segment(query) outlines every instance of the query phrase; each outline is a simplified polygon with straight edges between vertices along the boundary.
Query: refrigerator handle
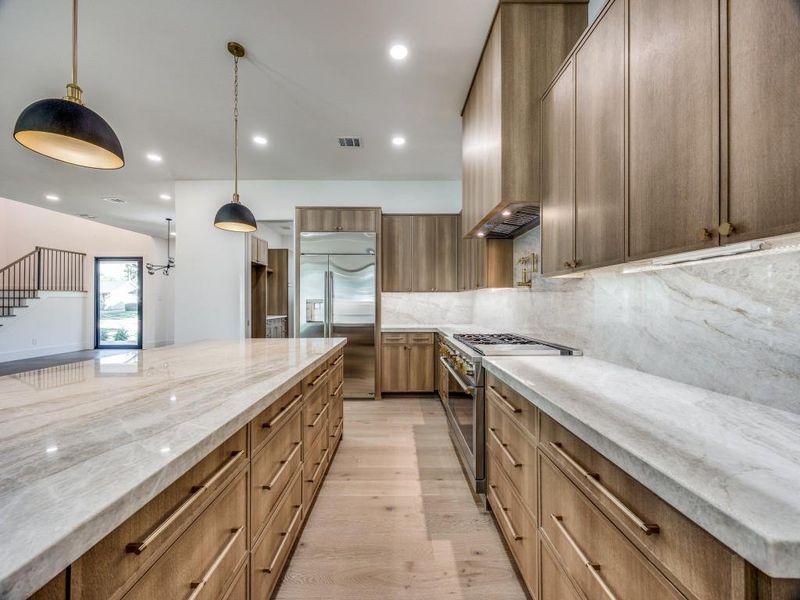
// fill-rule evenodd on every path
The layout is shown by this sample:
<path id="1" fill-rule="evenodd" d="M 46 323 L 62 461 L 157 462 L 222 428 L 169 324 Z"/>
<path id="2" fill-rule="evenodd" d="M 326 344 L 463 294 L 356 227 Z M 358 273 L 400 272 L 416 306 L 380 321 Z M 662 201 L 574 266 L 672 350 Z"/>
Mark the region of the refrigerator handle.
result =
<path id="1" fill-rule="evenodd" d="M 324 278 L 324 290 L 323 315 L 323 338 L 329 337 L 328 331 L 329 321 L 328 317 L 329 297 L 329 271 L 325 270 L 323 274 Z"/>
<path id="2" fill-rule="evenodd" d="M 329 324 L 329 330 L 328 337 L 333 337 L 333 329 L 334 307 L 334 280 L 335 280 L 333 271 L 329 272 L 330 277 L 329 288 L 329 316 L 328 320 Z"/>

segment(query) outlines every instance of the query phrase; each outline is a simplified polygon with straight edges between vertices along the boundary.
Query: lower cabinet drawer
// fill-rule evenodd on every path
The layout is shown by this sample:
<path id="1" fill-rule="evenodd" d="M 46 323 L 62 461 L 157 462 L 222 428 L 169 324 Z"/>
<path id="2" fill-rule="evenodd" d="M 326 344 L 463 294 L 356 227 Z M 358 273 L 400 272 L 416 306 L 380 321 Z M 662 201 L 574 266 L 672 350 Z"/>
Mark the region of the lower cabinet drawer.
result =
<path id="1" fill-rule="evenodd" d="M 329 455 L 330 439 L 327 435 L 320 435 L 312 444 L 305 455 L 303 466 L 303 502 L 306 510 L 310 509 L 314 496 L 315 496 L 325 472 Z"/>
<path id="2" fill-rule="evenodd" d="M 541 566 L 541 600 L 581 600 L 574 587 L 560 567 L 557 564 L 550 550 L 545 543 L 540 544 Z"/>
<path id="3" fill-rule="evenodd" d="M 537 597 L 537 566 L 538 540 L 535 523 L 525 509 L 514 491 L 510 482 L 498 464 L 497 458 L 490 453 L 487 457 L 487 472 L 488 484 L 487 497 L 502 533 L 515 558 L 518 569 L 532 597 Z"/>
<path id="4" fill-rule="evenodd" d="M 557 465 L 572 479 L 651 560 L 669 572 L 678 586 L 705 600 L 717 600 L 728 599 L 734 595 L 734 582 L 744 576 L 745 563 L 735 553 L 582 441 L 546 415 L 541 416 L 541 443 L 543 448 Z"/>
<path id="5" fill-rule="evenodd" d="M 247 581 L 249 572 L 248 565 L 248 561 L 245 561 L 237 574 L 234 582 L 221 600 L 248 600 L 247 593 Z"/>
<path id="6" fill-rule="evenodd" d="M 251 478 L 251 535 L 254 539 L 261 531 L 286 487 L 296 473 L 300 471 L 302 460 L 302 414 L 297 412 L 252 459 Z"/>
<path id="7" fill-rule="evenodd" d="M 271 405 L 259 414 L 251 423 L 252 450 L 253 454 L 283 425 L 288 417 L 292 415 L 293 411 L 301 405 L 303 400 L 302 383 L 298 383 Z"/>
<path id="8" fill-rule="evenodd" d="M 320 388 L 327 388 L 327 379 L 330 369 L 326 361 L 313 369 L 310 374 L 305 377 L 303 383 L 303 389 L 304 393 L 307 397 Z"/>
<path id="9" fill-rule="evenodd" d="M 568 573 L 589 600 L 615 598 L 619 600 L 676 600 L 684 598 L 563 473 L 544 455 L 540 454 L 541 500 L 541 529 Z"/>
<path id="10" fill-rule="evenodd" d="M 247 560 L 247 471 L 243 471 L 214 501 L 203 513 L 147 572 L 125 596 L 125 600 L 151 600 L 155 598 L 195 600 L 196 599 L 219 599 L 232 583 L 239 567 Z"/>
<path id="11" fill-rule="evenodd" d="M 328 399 L 323 389 L 319 389 L 308 396 L 303 409 L 303 442 L 306 449 L 311 445 L 326 424 L 325 419 L 328 409 Z"/>
<path id="12" fill-rule="evenodd" d="M 487 430 L 486 435 L 487 447 L 495 456 L 499 464 L 513 484 L 515 490 L 522 499 L 533 517 L 537 515 L 537 473 L 536 444 L 502 411 L 491 401 L 486 404 L 487 422 Z"/>
<path id="13" fill-rule="evenodd" d="M 288 555 L 296 539 L 303 520 L 302 479 L 299 472 L 289 485 L 274 514 L 255 546 L 251 558 L 251 598 L 261 600 L 270 598 Z"/>
<path id="14" fill-rule="evenodd" d="M 77 600 L 106 600 L 120 597 L 198 515 L 220 489 L 247 461 L 248 452 L 246 428 L 243 428 L 212 452 L 72 564 L 71 598 Z M 241 537 L 246 539 L 246 532 Z"/>

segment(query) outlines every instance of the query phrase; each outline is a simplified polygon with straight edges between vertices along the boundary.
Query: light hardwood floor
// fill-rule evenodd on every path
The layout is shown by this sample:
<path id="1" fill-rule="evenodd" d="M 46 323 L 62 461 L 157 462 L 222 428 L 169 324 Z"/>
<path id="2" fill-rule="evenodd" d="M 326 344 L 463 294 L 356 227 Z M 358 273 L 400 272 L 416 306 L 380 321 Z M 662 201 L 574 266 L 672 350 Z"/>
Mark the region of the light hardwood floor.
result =
<path id="1" fill-rule="evenodd" d="M 369 600 L 406 599 L 423 600 L 444 598 L 513 600 L 526 598 L 490 515 L 481 509 L 473 499 L 448 436 L 446 419 L 438 398 L 404 398 L 370 402 L 345 402 L 345 428 L 342 442 L 276 597 L 282 600 Z"/>

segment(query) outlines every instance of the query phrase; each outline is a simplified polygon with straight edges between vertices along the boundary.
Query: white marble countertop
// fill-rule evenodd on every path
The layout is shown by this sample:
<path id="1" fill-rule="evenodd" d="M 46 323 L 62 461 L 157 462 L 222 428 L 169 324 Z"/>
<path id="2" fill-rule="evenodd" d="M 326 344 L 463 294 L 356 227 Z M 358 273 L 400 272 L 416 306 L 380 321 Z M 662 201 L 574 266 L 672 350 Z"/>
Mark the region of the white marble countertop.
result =
<path id="1" fill-rule="evenodd" d="M 381 324 L 381 331 L 389 333 L 418 332 L 431 332 L 440 333 L 444 335 L 451 335 L 454 333 L 489 333 L 494 331 L 485 327 L 469 324 L 440 324 L 436 325 L 404 324 Z"/>
<path id="2" fill-rule="evenodd" d="M 800 578 L 800 415 L 775 409 L 586 357 L 499 357 L 483 359 L 486 368 L 538 407 L 765 573 L 773 577 Z"/>
<path id="3" fill-rule="evenodd" d="M 342 339 L 268 339 L 195 343 L 132 352 L 0 378 L 0 599 L 26 598 L 95 544 L 306 375 L 319 361 L 346 342 Z"/>

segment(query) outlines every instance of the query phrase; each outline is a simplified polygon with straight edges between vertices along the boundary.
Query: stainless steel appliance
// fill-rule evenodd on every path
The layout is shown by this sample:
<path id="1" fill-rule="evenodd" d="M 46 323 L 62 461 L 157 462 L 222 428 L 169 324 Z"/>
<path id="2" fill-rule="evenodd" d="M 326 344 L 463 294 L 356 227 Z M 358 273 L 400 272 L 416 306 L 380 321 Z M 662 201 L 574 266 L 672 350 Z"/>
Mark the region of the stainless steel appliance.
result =
<path id="1" fill-rule="evenodd" d="M 444 408 L 450 425 L 450 433 L 460 459 L 470 475 L 470 481 L 476 493 L 485 493 L 485 416 L 484 371 L 481 360 L 483 356 L 566 355 L 581 355 L 579 350 L 515 334 L 455 334 L 440 336 L 439 359 L 450 374 L 450 388 Z"/>
<path id="2" fill-rule="evenodd" d="M 298 289 L 298 337 L 346 337 L 348 341 L 345 347 L 344 396 L 348 398 L 375 398 L 376 330 L 376 236 L 375 232 L 361 233 L 343 233 L 302 232 L 300 236 L 300 273 Z"/>

